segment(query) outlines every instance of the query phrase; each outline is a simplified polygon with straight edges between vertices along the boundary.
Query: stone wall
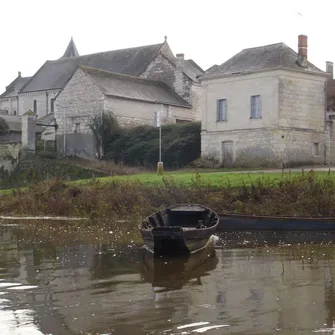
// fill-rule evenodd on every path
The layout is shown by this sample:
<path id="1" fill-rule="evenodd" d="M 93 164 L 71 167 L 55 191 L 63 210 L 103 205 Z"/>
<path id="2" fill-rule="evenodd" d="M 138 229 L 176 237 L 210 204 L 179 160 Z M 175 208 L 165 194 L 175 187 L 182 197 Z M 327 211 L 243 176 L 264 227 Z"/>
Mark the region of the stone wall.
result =
<path id="1" fill-rule="evenodd" d="M 76 131 L 83 133 L 88 133 L 89 131 L 87 126 L 88 120 L 96 114 L 102 113 L 103 109 L 103 105 L 104 95 L 101 91 L 95 84 L 89 76 L 84 73 L 81 69 L 78 69 L 58 96 L 55 102 L 55 115 L 58 126 L 57 133 L 59 135 L 64 133 L 64 120 L 65 118 L 66 133 L 73 133 Z"/>
<path id="2" fill-rule="evenodd" d="M 333 121 L 328 121 L 326 124 L 326 153 L 327 151 L 326 158 L 326 163 L 329 164 L 335 164 L 335 125 Z"/>
<path id="3" fill-rule="evenodd" d="M 202 117 L 202 155 L 215 157 L 221 160 L 223 155 L 222 142 L 227 141 L 233 141 L 234 159 L 236 165 L 257 165 L 257 162 L 272 162 L 276 165 L 323 164 L 325 160 L 326 147 L 325 120 L 325 77 L 290 71 L 278 70 L 275 71 L 216 79 L 204 82 L 207 97 L 206 110 Z M 251 95 L 260 95 L 262 117 L 258 119 L 250 119 L 250 99 Z M 227 99 L 227 120 L 218 122 L 216 119 L 217 115 L 216 104 L 218 99 Z"/>
<path id="4" fill-rule="evenodd" d="M 48 91 L 33 92 L 25 93 L 19 93 L 19 114 L 22 115 L 30 110 L 34 112 L 34 100 L 38 101 L 37 102 L 37 112 L 38 118 L 40 118 L 50 113 L 51 113 L 51 99 L 55 98 L 59 91 L 60 90 L 50 90 Z"/>
<path id="5" fill-rule="evenodd" d="M 324 164 L 324 133 L 320 132 L 267 128 L 261 128 L 259 129 L 248 129 L 235 131 L 217 132 L 208 133 L 202 132 L 202 139 L 201 146 L 202 156 L 214 157 L 223 161 L 222 142 L 229 141 L 233 141 L 233 161 L 236 166 L 278 166 L 276 167 L 315 164 Z M 319 143 L 318 152 L 314 153 L 313 148 L 314 143 Z"/>
<path id="6" fill-rule="evenodd" d="M 9 97 L 7 98 L 0 98 L 0 110 L 4 110 L 8 111 L 8 115 L 14 115 L 18 114 L 18 107 L 19 109 L 18 102 L 18 98 L 16 97 Z"/>
<path id="7" fill-rule="evenodd" d="M 146 70 L 140 77 L 161 81 L 165 83 L 186 101 L 192 106 L 193 121 L 200 121 L 200 116 L 205 105 L 205 97 L 204 90 L 201 85 L 192 81 L 183 71 L 183 66 L 177 67 L 176 64 L 171 61 L 166 57 L 160 53 L 150 64 Z"/>
<path id="8" fill-rule="evenodd" d="M 239 75 L 205 81 L 203 82 L 203 86 L 206 91 L 206 111 L 202 117 L 202 129 L 209 132 L 216 131 L 228 131 L 240 129 L 255 129 L 263 127 L 273 127 L 278 125 L 278 85 L 279 71 L 271 71 L 273 72 L 258 73 L 246 75 Z M 251 119 L 251 96 L 260 94 L 261 102 L 261 106 L 262 118 L 258 119 Z M 227 99 L 227 121 L 217 122 L 217 99 Z"/>
<path id="9" fill-rule="evenodd" d="M 193 83 L 191 90 L 192 102 L 192 111 L 193 119 L 196 121 L 200 121 L 202 120 L 202 116 L 205 110 L 205 105 L 206 93 L 204 87 L 201 86 L 201 84 Z"/>
<path id="10" fill-rule="evenodd" d="M 74 156 L 81 157 L 87 159 L 94 159 L 96 156 L 95 142 L 93 137 L 91 134 L 77 133 L 73 134 L 67 133 L 65 137 L 61 134 L 56 136 L 57 153 L 60 157 L 64 156 L 64 139 L 65 141 L 65 156 Z"/>
<path id="11" fill-rule="evenodd" d="M 8 171 L 9 173 L 13 171 L 18 163 L 19 159 L 19 155 L 21 147 L 21 143 L 0 143 L 0 170 Z"/>
<path id="12" fill-rule="evenodd" d="M 287 127 L 308 129 L 312 129 L 316 131 L 324 131 L 325 123 L 325 113 L 326 105 L 325 92 L 326 88 L 325 86 L 326 78 L 324 77 L 312 75 L 308 75 L 285 71 L 280 74 L 279 81 L 279 127 Z"/>
<path id="13" fill-rule="evenodd" d="M 112 112 L 117 118 L 121 126 L 126 127 L 130 126 L 147 125 L 154 125 L 154 113 L 159 112 L 161 116 L 161 123 L 174 123 L 178 120 L 193 121 L 193 116 L 192 112 L 190 108 L 186 108 L 174 106 L 168 106 L 168 117 L 166 118 L 163 114 L 163 105 L 161 104 L 152 103 L 127 99 L 123 99 L 114 97 L 108 97 L 105 101 L 105 106 L 104 110 L 107 112 Z"/>

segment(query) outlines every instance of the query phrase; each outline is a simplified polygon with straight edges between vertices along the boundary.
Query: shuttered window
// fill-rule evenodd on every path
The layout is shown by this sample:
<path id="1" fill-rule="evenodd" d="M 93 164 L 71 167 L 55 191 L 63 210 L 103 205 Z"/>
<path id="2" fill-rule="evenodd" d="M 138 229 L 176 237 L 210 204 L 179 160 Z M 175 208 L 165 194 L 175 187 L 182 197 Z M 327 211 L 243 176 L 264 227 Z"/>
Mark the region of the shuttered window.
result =
<path id="1" fill-rule="evenodd" d="M 260 99 L 260 95 L 254 95 L 256 96 L 251 96 L 251 118 L 254 119 L 258 119 L 262 117 L 261 110 Z"/>
<path id="2" fill-rule="evenodd" d="M 217 100 L 217 121 L 227 121 L 227 100 L 225 99 L 221 99 Z"/>

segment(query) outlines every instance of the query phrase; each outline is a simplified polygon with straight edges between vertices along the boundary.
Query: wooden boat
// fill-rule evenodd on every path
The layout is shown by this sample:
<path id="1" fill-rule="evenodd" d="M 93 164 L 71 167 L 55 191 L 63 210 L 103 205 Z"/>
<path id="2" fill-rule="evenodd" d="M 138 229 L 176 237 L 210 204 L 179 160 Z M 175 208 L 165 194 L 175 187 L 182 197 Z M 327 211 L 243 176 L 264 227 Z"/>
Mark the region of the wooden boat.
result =
<path id="1" fill-rule="evenodd" d="M 217 230 L 220 231 L 247 231 L 262 230 L 285 231 L 316 231 L 320 232 L 335 231 L 335 217 L 302 217 L 280 216 L 276 216 L 244 215 L 236 214 L 218 213 L 220 220 Z"/>
<path id="2" fill-rule="evenodd" d="M 201 250 L 206 246 L 211 235 L 214 234 L 219 222 L 219 217 L 214 211 L 204 206 L 196 204 L 179 204 L 167 208 L 157 212 L 147 217 L 139 226 L 140 231 L 145 243 L 150 250 L 157 254 L 163 254 L 167 255 L 172 254 L 177 255 L 191 253 Z"/>
<path id="3" fill-rule="evenodd" d="M 197 253 L 181 255 L 180 257 L 158 256 L 149 251 L 144 252 L 142 262 L 140 265 L 140 272 L 144 280 L 151 283 L 153 287 L 157 287 L 164 288 L 168 290 L 176 290 L 180 289 L 191 280 L 195 279 L 198 284 L 201 284 L 201 278 L 209 275 L 209 271 L 214 270 L 216 267 L 218 262 L 213 243 L 209 243 L 207 246 Z"/>

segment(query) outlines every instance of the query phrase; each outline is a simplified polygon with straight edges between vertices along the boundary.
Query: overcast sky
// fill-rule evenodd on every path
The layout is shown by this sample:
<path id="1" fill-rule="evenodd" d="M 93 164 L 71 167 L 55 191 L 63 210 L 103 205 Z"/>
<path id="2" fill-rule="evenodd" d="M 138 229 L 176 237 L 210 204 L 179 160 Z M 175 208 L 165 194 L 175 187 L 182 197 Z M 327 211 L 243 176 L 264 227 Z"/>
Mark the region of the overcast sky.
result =
<path id="1" fill-rule="evenodd" d="M 334 0 L 284 0 L 280 1 L 264 0 L 205 0 L 171 0 L 167 1 L 151 0 L 127 0 L 119 1 L 107 0 L 81 1 L 71 0 L 51 2 L 39 0 L 18 0 L 1 2 L 0 26 L 1 30 L 0 67 L 0 92 L 4 91 L 5 87 L 17 76 L 17 72 L 21 71 L 23 76 L 32 76 L 46 60 L 53 60 L 62 56 L 72 35 L 80 55 L 163 42 L 165 34 L 174 53 L 184 53 L 186 58 L 193 58 L 204 70 L 215 64 L 220 64 L 244 48 L 282 42 L 297 50 L 297 36 L 302 33 L 308 35 L 308 59 L 324 71 L 326 60 L 335 61 L 335 48 L 333 26 Z"/>

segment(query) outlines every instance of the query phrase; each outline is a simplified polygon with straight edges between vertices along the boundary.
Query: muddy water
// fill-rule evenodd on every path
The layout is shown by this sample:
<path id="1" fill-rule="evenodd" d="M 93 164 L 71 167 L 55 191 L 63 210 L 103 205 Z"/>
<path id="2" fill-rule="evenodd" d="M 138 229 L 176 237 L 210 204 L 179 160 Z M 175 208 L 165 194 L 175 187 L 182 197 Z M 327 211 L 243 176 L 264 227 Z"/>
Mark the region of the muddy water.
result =
<path id="1" fill-rule="evenodd" d="M 208 249 L 196 256 L 172 261 L 168 259 L 154 259 L 152 255 L 133 245 L 122 248 L 109 243 L 101 243 L 92 238 L 91 244 L 86 238 L 84 242 L 49 238 L 34 234 L 23 233 L 19 228 L 1 226 L 0 231 L 0 334 L 54 334 L 123 334 L 277 334 L 311 334 L 316 333 L 335 334 L 334 320 L 335 314 L 335 237 L 325 234 L 278 234 L 264 233 L 222 235 L 217 249 Z"/>

